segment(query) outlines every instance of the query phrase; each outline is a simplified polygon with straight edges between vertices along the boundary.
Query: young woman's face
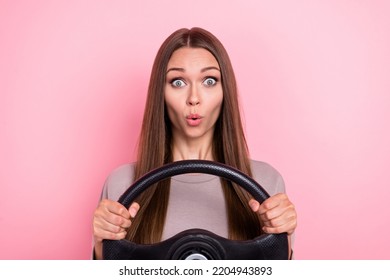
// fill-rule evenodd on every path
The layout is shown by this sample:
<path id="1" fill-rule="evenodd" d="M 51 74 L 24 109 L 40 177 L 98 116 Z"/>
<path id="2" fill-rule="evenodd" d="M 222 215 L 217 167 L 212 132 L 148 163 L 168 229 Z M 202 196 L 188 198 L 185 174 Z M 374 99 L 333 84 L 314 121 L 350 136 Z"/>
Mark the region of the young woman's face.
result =
<path id="1" fill-rule="evenodd" d="M 172 55 L 167 66 L 165 92 L 165 99 L 168 115 L 172 125 L 174 137 L 182 137 L 186 140 L 198 139 L 207 141 L 212 139 L 215 125 L 220 113 L 223 99 L 223 94 L 219 64 L 211 53 L 205 49 L 201 48 L 194 48 L 184 47 L 175 51 Z"/>

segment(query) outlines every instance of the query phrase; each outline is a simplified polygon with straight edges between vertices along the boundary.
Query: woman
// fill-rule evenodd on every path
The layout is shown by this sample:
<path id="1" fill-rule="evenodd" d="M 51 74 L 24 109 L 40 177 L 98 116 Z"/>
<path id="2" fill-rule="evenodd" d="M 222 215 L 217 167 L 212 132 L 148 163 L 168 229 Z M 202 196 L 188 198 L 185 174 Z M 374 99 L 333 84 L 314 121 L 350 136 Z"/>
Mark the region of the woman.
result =
<path id="1" fill-rule="evenodd" d="M 232 239 L 248 239 L 258 236 L 261 232 L 272 233 L 288 232 L 289 241 L 297 223 L 295 207 L 284 193 L 284 183 L 278 172 L 266 163 L 250 160 L 240 117 L 235 77 L 229 57 L 223 46 L 216 37 L 207 31 L 200 28 L 178 30 L 168 37 L 159 49 L 152 69 L 140 138 L 136 163 L 124 165 L 113 171 L 106 181 L 102 194 L 102 198 L 94 214 L 93 224 L 95 245 L 94 252 L 97 259 L 102 259 L 102 239 L 116 240 L 126 238 L 138 243 L 149 244 L 164 240 L 181 231 L 190 228 L 202 228 Z M 133 181 L 149 171 L 167 163 L 187 159 L 203 159 L 221 162 L 238 169 L 251 176 L 263 186 L 271 196 L 261 205 L 238 186 L 233 185 L 225 180 L 204 174 L 184 174 L 159 183 L 154 187 L 148 189 L 127 209 L 117 202 L 120 195 L 131 185 Z"/>

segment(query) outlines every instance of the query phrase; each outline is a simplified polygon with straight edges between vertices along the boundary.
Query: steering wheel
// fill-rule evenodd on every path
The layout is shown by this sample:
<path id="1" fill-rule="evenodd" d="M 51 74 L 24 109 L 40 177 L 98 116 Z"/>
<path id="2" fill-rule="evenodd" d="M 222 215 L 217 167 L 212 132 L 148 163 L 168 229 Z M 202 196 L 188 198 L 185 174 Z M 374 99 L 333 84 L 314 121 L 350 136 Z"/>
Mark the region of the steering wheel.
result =
<path id="1" fill-rule="evenodd" d="M 231 240 L 217 235 L 207 230 L 196 228 L 183 231 L 164 241 L 153 244 L 137 244 L 126 239 L 118 240 L 103 240 L 103 259 L 160 260 L 203 260 L 246 259 L 270 260 L 273 259 L 288 259 L 288 242 L 286 233 L 278 234 L 263 234 L 251 240 Z M 253 179 L 240 171 L 225 164 L 204 160 L 183 160 L 164 165 L 149 172 L 136 181 L 123 193 L 118 202 L 128 208 L 138 195 L 154 184 L 164 179 L 177 175 L 189 173 L 205 173 L 222 177 L 242 187 L 252 195 L 254 199 L 261 203 L 269 197 L 268 193 Z"/>

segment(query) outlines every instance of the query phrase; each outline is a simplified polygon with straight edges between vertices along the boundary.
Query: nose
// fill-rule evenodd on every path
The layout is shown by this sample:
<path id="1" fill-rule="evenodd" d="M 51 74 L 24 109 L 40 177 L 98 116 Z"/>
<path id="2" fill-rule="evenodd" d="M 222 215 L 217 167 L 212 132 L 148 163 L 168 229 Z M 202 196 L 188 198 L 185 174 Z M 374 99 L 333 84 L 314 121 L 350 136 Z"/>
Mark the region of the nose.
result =
<path id="1" fill-rule="evenodd" d="M 191 86 L 189 95 L 187 100 L 187 104 L 191 106 L 195 106 L 199 104 L 200 102 L 200 98 L 198 90 L 195 85 Z"/>

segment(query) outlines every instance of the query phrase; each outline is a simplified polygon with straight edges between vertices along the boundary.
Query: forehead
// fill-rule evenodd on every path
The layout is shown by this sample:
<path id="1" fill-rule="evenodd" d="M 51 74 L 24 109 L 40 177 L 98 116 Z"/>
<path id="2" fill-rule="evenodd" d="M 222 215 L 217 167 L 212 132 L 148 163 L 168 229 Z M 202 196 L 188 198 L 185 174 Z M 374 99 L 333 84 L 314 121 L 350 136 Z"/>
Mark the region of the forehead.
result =
<path id="1" fill-rule="evenodd" d="M 173 52 L 173 53 L 168 63 L 168 68 L 173 67 L 187 68 L 192 67 L 205 67 L 214 66 L 219 68 L 219 64 L 213 55 L 207 50 L 203 48 L 197 48 L 183 47 Z"/>

